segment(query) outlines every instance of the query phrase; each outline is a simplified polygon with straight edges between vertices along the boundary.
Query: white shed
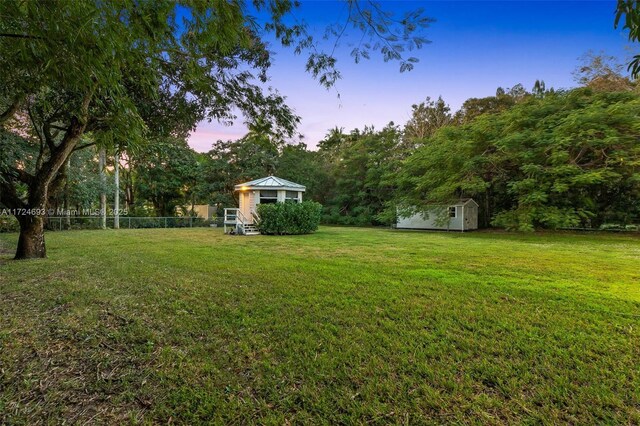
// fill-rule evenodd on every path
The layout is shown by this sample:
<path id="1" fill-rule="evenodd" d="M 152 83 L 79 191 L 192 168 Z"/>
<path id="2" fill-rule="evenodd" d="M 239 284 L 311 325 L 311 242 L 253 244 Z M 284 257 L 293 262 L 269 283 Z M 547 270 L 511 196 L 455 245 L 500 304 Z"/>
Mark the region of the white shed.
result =
<path id="1" fill-rule="evenodd" d="M 234 189 L 239 193 L 239 208 L 231 208 L 225 209 L 225 232 L 227 232 L 227 226 L 234 228 L 236 232 L 249 235 L 259 233 L 254 225 L 256 218 L 258 204 L 291 202 L 300 203 L 306 188 L 304 185 L 299 184 L 280 178 L 273 176 L 266 177 L 235 185 Z"/>
<path id="2" fill-rule="evenodd" d="M 473 199 L 469 198 L 460 200 L 447 206 L 443 205 L 434 206 L 428 211 L 424 213 L 417 213 L 408 217 L 398 217 L 396 228 L 401 229 L 425 229 L 438 230 L 465 231 L 478 229 L 478 205 Z"/>

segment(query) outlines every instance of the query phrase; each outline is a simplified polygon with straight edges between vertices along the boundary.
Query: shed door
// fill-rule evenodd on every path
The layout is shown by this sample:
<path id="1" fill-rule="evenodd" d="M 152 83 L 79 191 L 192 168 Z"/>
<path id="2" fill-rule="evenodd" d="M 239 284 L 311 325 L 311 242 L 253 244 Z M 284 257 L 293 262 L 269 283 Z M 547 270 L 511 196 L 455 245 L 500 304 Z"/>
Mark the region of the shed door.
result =
<path id="1" fill-rule="evenodd" d="M 474 205 L 470 205 L 466 208 L 465 217 L 465 229 L 474 230 L 478 228 L 477 219 L 477 209 Z"/>

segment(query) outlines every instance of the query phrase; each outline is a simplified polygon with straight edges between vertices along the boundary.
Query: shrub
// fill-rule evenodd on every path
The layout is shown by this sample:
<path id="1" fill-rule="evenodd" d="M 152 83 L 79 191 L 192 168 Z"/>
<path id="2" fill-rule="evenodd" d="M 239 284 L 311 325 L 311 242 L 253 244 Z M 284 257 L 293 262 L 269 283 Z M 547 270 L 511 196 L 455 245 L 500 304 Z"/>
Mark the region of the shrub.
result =
<path id="1" fill-rule="evenodd" d="M 14 216 L 4 215 L 0 215 L 0 232 L 15 232 L 19 231 L 19 224 L 17 220 Z"/>
<path id="2" fill-rule="evenodd" d="M 599 229 L 605 231 L 620 231 L 624 230 L 624 225 L 623 225 L 616 223 L 605 223 L 601 225 Z"/>
<path id="3" fill-rule="evenodd" d="M 261 233 L 275 235 L 289 235 L 306 234 L 314 232 L 318 227 L 320 221 L 322 210 L 322 205 L 318 203 L 310 201 L 306 201 L 301 203 L 289 203 L 259 204 L 257 211 L 260 218 L 257 225 Z"/>
<path id="4" fill-rule="evenodd" d="M 638 225 L 631 224 L 625 225 L 617 223 L 605 223 L 600 226 L 600 230 L 609 231 L 620 231 L 635 232 L 639 230 L 640 228 Z"/>

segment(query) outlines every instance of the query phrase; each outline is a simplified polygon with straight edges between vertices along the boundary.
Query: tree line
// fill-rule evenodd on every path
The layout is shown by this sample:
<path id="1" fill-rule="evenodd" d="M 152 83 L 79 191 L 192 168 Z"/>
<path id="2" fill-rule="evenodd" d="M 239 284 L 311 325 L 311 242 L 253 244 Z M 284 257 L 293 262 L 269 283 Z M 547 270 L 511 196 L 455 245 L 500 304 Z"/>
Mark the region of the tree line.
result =
<path id="1" fill-rule="evenodd" d="M 640 96 L 636 83 L 626 76 L 614 58 L 589 53 L 574 72 L 578 88 L 567 90 L 547 89 L 543 81 L 536 81 L 529 91 L 519 84 L 511 88 L 497 88 L 495 96 L 468 99 L 455 114 L 442 98 L 426 100 L 413 106 L 411 119 L 403 125 L 390 123 L 381 129 L 366 126 L 346 133 L 342 128 L 331 128 L 313 151 L 302 143 L 288 143 L 267 122 L 259 120 L 249 126 L 249 132 L 241 139 L 215 142 L 209 152 L 197 153 L 190 148 L 185 139 L 169 138 L 145 145 L 123 156 L 122 178 L 123 202 L 131 214 L 165 216 L 188 213 L 194 204 L 212 204 L 222 208 L 237 205 L 234 184 L 272 174 L 306 185 L 306 197 L 323 204 L 323 223 L 350 225 L 391 225 L 400 216 L 428 210 L 431 205 L 445 203 L 461 197 L 473 197 L 480 205 L 481 226 L 523 230 L 581 227 L 597 228 L 608 223 L 624 225 L 637 223 L 640 216 L 640 121 Z M 66 196 L 82 207 L 96 202 L 100 186 L 96 176 L 97 156 L 87 162 L 87 153 L 76 153 L 71 159 L 85 165 L 73 168 L 74 172 L 65 188 L 71 193 L 60 192 L 54 200 L 58 203 Z"/>

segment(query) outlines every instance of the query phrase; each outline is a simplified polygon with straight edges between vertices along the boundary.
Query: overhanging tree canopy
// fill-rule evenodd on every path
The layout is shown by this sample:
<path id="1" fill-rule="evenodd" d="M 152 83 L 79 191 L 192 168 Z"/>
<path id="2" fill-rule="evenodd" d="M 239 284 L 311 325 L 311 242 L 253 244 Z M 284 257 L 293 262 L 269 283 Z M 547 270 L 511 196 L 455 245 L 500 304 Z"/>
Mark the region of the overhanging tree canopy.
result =
<path id="1" fill-rule="evenodd" d="M 16 258 L 45 257 L 42 212 L 46 210 L 48 198 L 60 180 L 62 167 L 73 151 L 95 143 L 131 145 L 144 139 L 150 133 L 165 136 L 183 136 L 201 119 L 228 121 L 235 119 L 234 111 L 240 110 L 249 122 L 263 117 L 273 123 L 274 129 L 285 134 L 293 132 L 298 119 L 278 93 L 264 88 L 270 63 L 270 52 L 263 40 L 265 32 L 272 32 L 283 45 L 310 52 L 306 68 L 324 84 L 330 86 L 339 75 L 332 55 L 314 50 L 313 38 L 305 33 L 304 25 L 287 23 L 285 19 L 298 4 L 288 0 L 222 1 L 141 1 L 127 0 L 112 2 L 59 0 L 36 2 L 0 2 L 0 9 L 0 118 L 2 148 L 0 187 L 0 205 L 30 213 L 17 215 L 21 229 Z M 370 50 L 380 50 L 385 60 L 400 60 L 402 70 L 411 68 L 414 58 L 404 58 L 404 47 L 420 47 L 425 41 L 418 33 L 431 22 L 417 10 L 396 21 L 376 3 L 365 9 L 355 1 L 348 1 L 350 14 L 344 25 L 352 25 L 380 41 L 376 45 L 365 44 L 356 57 L 367 56 Z M 266 22 L 257 22 L 251 12 L 266 14 Z M 83 135 L 89 132 L 95 134 L 92 142 L 83 142 Z M 18 132 L 25 140 L 17 144 L 11 134 Z"/>

